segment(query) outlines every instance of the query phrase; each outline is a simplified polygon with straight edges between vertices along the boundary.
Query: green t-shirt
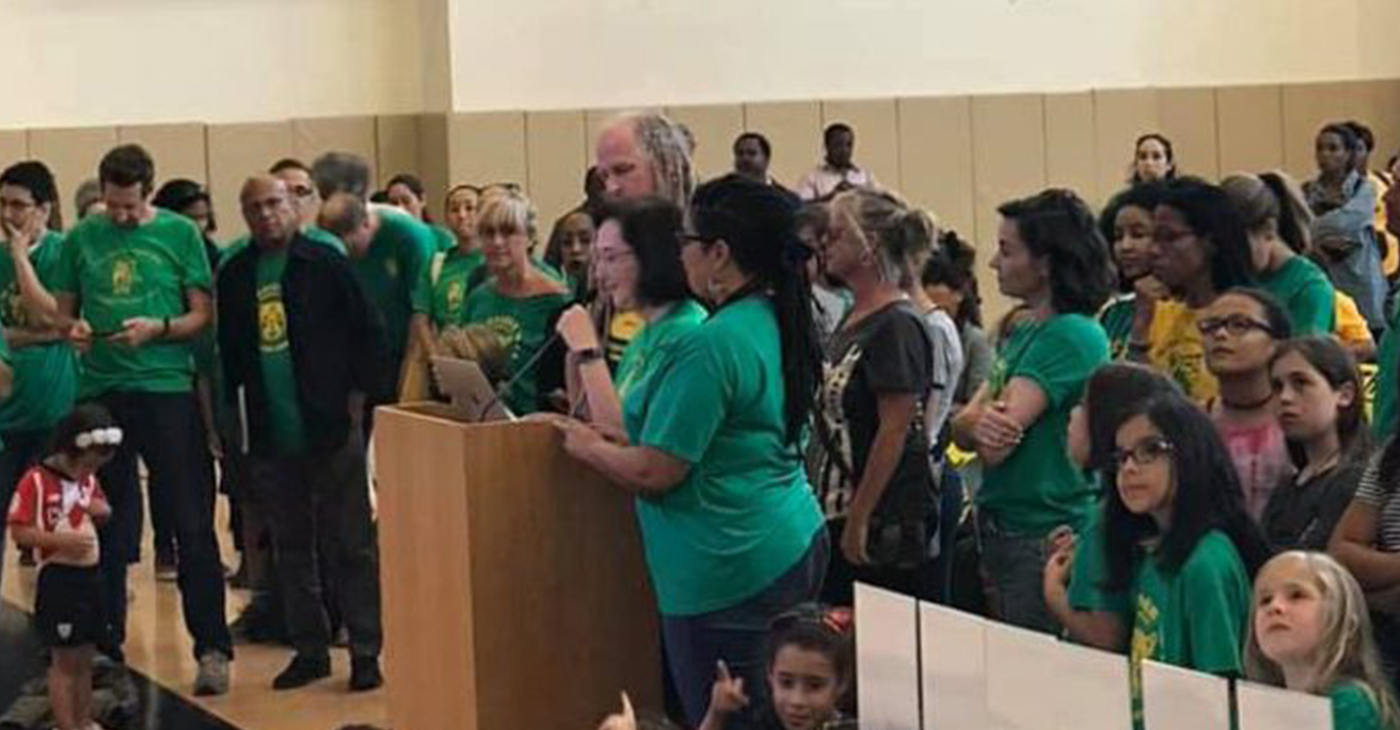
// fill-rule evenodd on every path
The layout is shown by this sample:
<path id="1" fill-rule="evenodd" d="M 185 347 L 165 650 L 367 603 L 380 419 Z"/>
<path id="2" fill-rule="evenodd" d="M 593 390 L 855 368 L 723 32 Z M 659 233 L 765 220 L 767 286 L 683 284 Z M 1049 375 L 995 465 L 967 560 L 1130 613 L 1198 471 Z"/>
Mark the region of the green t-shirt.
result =
<path id="1" fill-rule="evenodd" d="M 462 325 L 465 318 L 464 304 L 471 287 L 472 276 L 484 265 L 484 254 L 479 250 L 464 254 L 455 248 L 449 251 L 437 253 L 425 268 L 414 290 L 413 313 L 427 315 L 434 326 L 438 328 Z M 433 270 L 439 260 L 441 264 L 434 282 Z"/>
<path id="2" fill-rule="evenodd" d="M 11 395 L 0 402 L 0 431 L 32 431 L 49 429 L 71 410 L 77 396 L 78 378 L 76 356 L 70 345 L 62 340 L 13 349 L 10 360 L 14 370 L 14 382 Z M 32 319 L 21 301 L 12 260 L 8 253 L 0 253 L 0 297 L 0 322 L 6 328 L 25 328 L 33 325 Z M 31 250 L 30 259 L 41 283 L 52 288 L 60 264 L 63 236 L 50 232 Z"/>
<path id="3" fill-rule="evenodd" d="M 685 480 L 664 495 L 636 502 L 647 563 L 662 615 L 691 616 L 732 607 L 764 590 L 802 558 L 824 521 L 805 474 L 802 448 L 787 440 L 778 322 L 771 304 L 763 297 L 751 297 L 726 305 L 680 342 L 669 362 L 632 386 L 622 408 L 632 442 L 663 452 L 690 465 Z"/>
<path id="4" fill-rule="evenodd" d="M 519 299 L 501 296 L 493 280 L 474 289 L 466 296 L 463 324 L 483 324 L 499 337 L 508 353 L 508 370 L 512 377 L 535 355 L 551 336 L 553 324 L 562 310 L 572 302 L 566 293 L 545 294 Z M 561 380 L 562 373 L 549 372 L 557 363 L 550 363 L 547 356 L 532 365 L 530 370 L 503 397 L 504 402 L 517 416 L 537 411 L 542 386 Z"/>
<path id="5" fill-rule="evenodd" d="M 335 235 L 318 227 L 311 226 L 301 229 L 301 233 L 309 240 L 324 245 L 342 255 L 347 255 L 346 249 L 342 241 Z M 251 238 L 247 234 L 230 242 L 224 246 L 221 260 L 226 261 L 230 260 L 239 252 L 251 245 Z"/>
<path id="6" fill-rule="evenodd" d="M 370 212 L 379 217 L 379 225 L 365 256 L 351 259 L 351 265 L 367 296 L 384 318 L 388 350 L 396 371 L 405 350 L 412 307 L 413 291 L 437 248 L 436 242 L 430 228 L 400 210 L 387 206 L 373 205 Z"/>
<path id="7" fill-rule="evenodd" d="M 1109 303 L 1099 315 L 1099 321 L 1105 332 L 1109 345 L 1109 355 L 1111 360 L 1127 359 L 1132 331 L 1132 327 L 1136 312 L 1135 294 L 1127 294 Z"/>
<path id="8" fill-rule="evenodd" d="M 1324 335 L 1334 332 L 1336 306 L 1334 288 L 1324 272 L 1305 256 L 1294 255 L 1276 272 L 1259 275 L 1259 287 L 1272 295 L 1284 308 L 1291 317 L 1293 336 Z"/>
<path id="9" fill-rule="evenodd" d="M 633 389 L 645 388 L 644 382 L 656 373 L 664 371 L 679 344 L 708 318 L 708 312 L 696 301 L 687 299 L 676 304 L 663 316 L 643 329 L 625 350 L 615 375 L 619 399 L 625 402 Z"/>
<path id="10" fill-rule="evenodd" d="M 257 291 L 260 362 L 263 388 L 268 406 L 269 426 L 274 447 L 283 455 L 300 454 L 307 447 L 305 426 L 301 411 L 289 340 L 288 323 L 282 293 L 282 279 L 287 263 L 287 252 L 263 253 L 257 259 Z"/>
<path id="11" fill-rule="evenodd" d="M 123 329 L 123 322 L 132 317 L 175 318 L 187 313 L 186 290 L 211 291 L 212 277 L 202 235 L 188 218 L 156 208 L 154 219 L 131 229 L 118 228 L 107 215 L 89 216 L 70 232 L 62 247 L 61 260 L 53 285 L 54 292 L 77 296 L 80 315 L 91 325 L 94 335 L 92 347 L 82 360 L 79 398 L 88 398 L 114 390 L 175 393 L 192 391 L 193 379 L 192 342 L 157 340 L 135 349 L 109 342 L 106 337 Z"/>
<path id="12" fill-rule="evenodd" d="M 454 234 L 444 227 L 433 224 L 427 224 L 433 236 L 435 243 L 434 251 L 438 252 L 447 252 L 457 248 L 458 242 Z"/>
<path id="13" fill-rule="evenodd" d="M 1328 693 L 1331 700 L 1333 724 L 1333 730 L 1391 730 L 1384 726 L 1376 703 L 1368 690 L 1360 683 L 1347 681 L 1337 684 Z"/>
<path id="14" fill-rule="evenodd" d="M 1133 671 L 1132 681 L 1135 719 L 1141 719 L 1141 664 L 1147 659 L 1221 676 L 1241 676 L 1243 672 L 1242 650 L 1249 624 L 1251 585 L 1246 569 L 1234 545 L 1222 531 L 1213 530 L 1203 535 L 1182 566 L 1176 572 L 1167 572 L 1150 554 L 1140 560 L 1132 585 L 1130 655 Z"/>
<path id="15" fill-rule="evenodd" d="M 1090 511 L 1087 520 L 1078 534 L 1068 592 L 1069 604 L 1073 610 L 1110 613 L 1125 615 L 1128 609 L 1128 596 L 1123 593 L 1110 591 L 1106 586 L 1108 577 L 1104 531 L 1102 522 L 1104 509 L 1101 503 Z"/>
<path id="16" fill-rule="evenodd" d="M 1066 431 L 1070 412 L 1080 399 L 1085 382 L 1095 369 L 1108 361 L 1108 342 L 1101 325 L 1089 316 L 1063 313 L 1041 322 L 1028 322 L 1017 327 L 999 349 L 986 385 L 995 399 L 1013 378 L 1024 378 L 1036 383 L 1048 400 L 1043 414 L 1027 429 L 1019 446 L 999 465 L 984 467 L 983 484 L 976 497 L 979 507 L 991 513 L 1006 531 L 1019 536 L 1043 536 L 1062 523 L 1078 529 L 1093 504 L 1096 489 L 1081 469 L 1071 462 L 1067 454 Z"/>

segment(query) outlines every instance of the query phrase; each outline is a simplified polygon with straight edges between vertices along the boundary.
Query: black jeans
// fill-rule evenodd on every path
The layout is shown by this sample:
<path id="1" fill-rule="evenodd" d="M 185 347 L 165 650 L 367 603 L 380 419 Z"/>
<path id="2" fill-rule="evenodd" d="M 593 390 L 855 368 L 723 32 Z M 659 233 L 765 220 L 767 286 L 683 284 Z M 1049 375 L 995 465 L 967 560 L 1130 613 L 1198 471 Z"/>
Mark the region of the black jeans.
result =
<path id="1" fill-rule="evenodd" d="M 29 468 L 43 458 L 50 432 L 49 430 L 26 430 L 24 431 L 5 431 L 0 436 L 3 440 L 3 449 L 0 449 L 0 508 L 7 511 L 19 480 Z M 0 556 L 5 547 L 6 529 L 5 521 L 0 519 Z M 0 581 L 3 580 L 3 562 L 0 558 Z"/>
<path id="2" fill-rule="evenodd" d="M 276 571 L 291 642 L 299 655 L 316 658 L 327 655 L 331 637 L 322 590 L 329 584 L 337 587 L 336 603 L 341 607 L 353 657 L 378 657 L 382 646 L 381 609 L 377 529 L 371 517 L 363 440 L 354 429 L 343 446 L 333 453 L 311 453 L 295 456 L 251 455 L 248 462 L 252 496 L 270 524 Z M 318 554 L 326 556 L 327 576 L 321 573 Z"/>
<path id="3" fill-rule="evenodd" d="M 226 623 L 224 578 L 214 526 L 214 488 L 208 473 L 200 464 L 205 448 L 195 396 L 191 393 L 108 392 L 95 399 L 110 411 L 124 432 L 124 440 L 115 457 L 98 474 L 113 511 L 112 519 L 99 531 L 105 598 L 111 644 L 99 648 L 114 659 L 122 661 L 127 609 L 126 591 L 128 558 L 138 548 L 140 537 L 140 491 L 137 464 L 138 456 L 148 467 L 153 498 L 168 507 L 178 551 L 178 582 L 186 627 L 194 640 L 194 652 L 197 657 L 216 650 L 232 658 L 232 644 Z"/>

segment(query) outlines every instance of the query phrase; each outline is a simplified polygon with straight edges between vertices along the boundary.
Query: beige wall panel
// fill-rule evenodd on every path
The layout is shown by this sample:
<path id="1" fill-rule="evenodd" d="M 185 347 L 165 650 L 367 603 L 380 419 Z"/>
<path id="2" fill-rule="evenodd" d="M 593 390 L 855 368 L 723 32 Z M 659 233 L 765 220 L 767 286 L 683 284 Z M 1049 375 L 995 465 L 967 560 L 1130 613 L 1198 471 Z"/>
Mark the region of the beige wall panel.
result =
<path id="1" fill-rule="evenodd" d="M 856 164 L 872 172 L 881 186 L 898 191 L 902 188 L 900 173 L 898 141 L 898 117 L 895 100 L 891 99 L 875 99 L 873 100 L 828 101 L 822 102 L 823 128 L 833 123 L 844 122 L 854 128 L 856 139 L 854 158 Z"/>
<path id="2" fill-rule="evenodd" d="M 969 97 L 931 97 L 898 100 L 900 164 L 904 194 L 909 201 L 932 211 L 945 226 L 951 227 L 970 240 L 975 229 L 974 219 L 971 102 Z"/>
<path id="3" fill-rule="evenodd" d="M 1177 88 L 1157 90 L 1159 130 L 1172 140 L 1177 166 L 1180 173 L 1215 179 L 1220 176 L 1217 134 L 1216 98 L 1214 90 L 1206 88 Z"/>
<path id="4" fill-rule="evenodd" d="M 1291 174 L 1301 180 L 1317 174 L 1314 150 L 1317 132 L 1326 123 L 1350 119 L 1354 110 L 1353 95 L 1356 90 L 1344 84 L 1323 83 L 1290 85 L 1282 87 L 1282 98 L 1284 145 L 1284 167 Z"/>
<path id="5" fill-rule="evenodd" d="M 28 158 L 28 145 L 27 132 L 23 130 L 0 130 L 0 169 Z"/>
<path id="6" fill-rule="evenodd" d="M 541 246 L 545 245 L 553 223 L 557 218 L 584 200 L 583 180 L 589 163 L 589 149 L 587 141 L 585 115 L 582 111 L 532 112 L 525 118 L 528 173 L 530 195 L 539 212 Z"/>
<path id="7" fill-rule="evenodd" d="M 208 184 L 206 129 L 204 124 L 190 123 L 185 124 L 127 126 L 118 128 L 118 142 L 140 144 L 151 154 L 155 162 L 157 187 L 167 180 L 177 178 L 187 178 Z"/>
<path id="8" fill-rule="evenodd" d="M 1097 178 L 1099 199 L 1103 200 L 1126 185 L 1130 175 L 1130 165 L 1135 155 L 1134 142 L 1144 133 L 1158 131 L 1160 124 L 1156 91 L 1137 89 L 1100 91 L 1093 92 L 1095 113 L 1095 142 L 1097 153 Z"/>
<path id="9" fill-rule="evenodd" d="M 1100 188 L 1097 178 L 1098 174 L 1093 95 L 1089 92 L 1068 94 L 1053 94 L 1044 96 L 1047 181 L 1049 185 L 1067 188 L 1075 191 L 1096 206 L 1108 191 Z"/>
<path id="10" fill-rule="evenodd" d="M 811 171 L 822 158 L 822 111 L 819 102 L 770 102 L 745 104 L 745 130 L 762 133 L 771 141 L 774 156 L 769 171 L 779 182 L 791 188 L 795 187 L 801 178 Z M 858 146 L 857 157 L 861 154 Z"/>
<path id="11" fill-rule="evenodd" d="M 696 142 L 696 148 L 693 161 L 695 169 L 701 180 L 711 179 L 733 171 L 732 142 L 744 130 L 744 111 L 741 104 L 727 105 L 702 105 L 669 107 L 666 111 L 667 115 L 690 130 Z"/>
<path id="12" fill-rule="evenodd" d="M 999 294 L 994 275 L 988 265 L 996 249 L 999 218 L 995 208 L 1008 200 L 1036 193 L 1045 187 L 1047 178 L 1045 145 L 1044 98 L 1039 95 L 1014 95 L 973 97 L 972 118 L 976 219 L 975 243 L 978 253 L 977 273 L 989 323 L 993 322 L 1008 309 L 1008 301 Z"/>
<path id="13" fill-rule="evenodd" d="M 110 149 L 118 144 L 117 130 L 113 127 L 93 127 L 60 129 L 30 130 L 28 137 L 28 152 L 30 157 L 45 162 L 55 175 L 65 214 L 71 211 L 74 192 L 83 180 L 96 177 L 100 160 Z M 69 214 L 64 216 L 70 224 L 74 216 Z"/>
<path id="14" fill-rule="evenodd" d="M 1400 151 L 1400 81 L 1376 81 L 1365 83 L 1361 91 L 1368 99 L 1373 110 L 1370 122 L 1377 139 L 1377 152 L 1373 155 L 1372 162 L 1373 167 L 1384 166 L 1391 156 Z"/>
<path id="15" fill-rule="evenodd" d="M 369 116 L 304 119 L 292 119 L 293 145 L 295 155 L 309 165 L 318 157 L 328 152 L 349 152 L 363 157 L 370 166 L 372 191 L 382 185 L 384 177 L 394 173 L 381 170 L 377 165 L 376 118 Z"/>
<path id="16" fill-rule="evenodd" d="M 481 184 L 511 182 L 524 186 L 528 183 L 527 174 L 525 134 L 525 114 L 517 112 L 465 114 L 454 115 L 448 119 L 449 170 L 454 181 Z"/>
<path id="17" fill-rule="evenodd" d="M 242 219 L 238 198 L 242 185 L 248 176 L 264 172 L 279 159 L 293 154 L 292 124 L 288 122 L 212 125 L 207 129 L 210 191 L 216 210 L 222 211 L 219 239 L 225 241 L 244 234 L 247 229 Z"/>
<path id="18" fill-rule="evenodd" d="M 457 182 L 451 178 L 449 166 L 448 115 L 444 113 L 429 113 L 415 117 L 416 136 L 418 152 L 417 160 L 419 173 L 427 189 L 437 191 L 428 202 L 430 211 L 439 221 L 443 221 L 442 208 L 446 191 Z"/>
<path id="19" fill-rule="evenodd" d="M 1261 171 L 1281 167 L 1284 161 L 1282 109 L 1282 95 L 1279 86 L 1237 86 L 1216 89 L 1220 171 L 1226 174 L 1235 171 Z"/>
<path id="20" fill-rule="evenodd" d="M 375 163 L 385 183 L 390 176 L 401 173 L 410 173 L 421 177 L 419 133 L 418 118 L 413 115 L 378 116 L 374 121 L 374 135 L 376 155 Z M 436 197 L 441 197 L 441 191 L 429 187 L 426 191 L 429 202 Z"/>

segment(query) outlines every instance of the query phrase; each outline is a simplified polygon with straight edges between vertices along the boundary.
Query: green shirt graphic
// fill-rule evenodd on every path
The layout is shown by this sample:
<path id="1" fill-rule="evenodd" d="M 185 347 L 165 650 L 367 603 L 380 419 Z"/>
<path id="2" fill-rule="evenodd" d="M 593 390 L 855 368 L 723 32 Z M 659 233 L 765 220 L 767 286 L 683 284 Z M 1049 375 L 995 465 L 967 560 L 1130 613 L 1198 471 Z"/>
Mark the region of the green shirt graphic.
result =
<path id="1" fill-rule="evenodd" d="M 304 451 L 307 444 L 305 426 L 300 408 L 281 282 L 288 260 L 287 251 L 261 253 L 257 262 L 257 287 L 256 291 L 259 334 L 259 346 L 262 381 L 268 409 L 269 425 L 274 446 L 282 455 L 295 455 Z"/>
<path id="2" fill-rule="evenodd" d="M 414 291 L 413 313 L 427 315 L 434 327 L 439 329 L 451 326 L 459 326 L 465 323 L 465 304 L 474 275 L 484 264 L 484 254 L 479 250 L 464 254 L 455 248 L 443 253 L 436 254 L 424 270 Z M 434 268 L 440 259 L 441 264 L 434 281 Z"/>
<path id="3" fill-rule="evenodd" d="M 572 301 L 566 293 L 545 294 L 519 299 L 501 296 L 493 280 L 478 287 L 466 296 L 464 324 L 482 324 L 494 332 L 501 340 L 509 354 L 508 369 L 512 377 L 521 372 L 521 368 L 536 355 L 552 334 L 550 327 L 561 311 Z M 538 411 L 541 381 L 551 381 L 551 374 L 541 372 L 550 365 L 537 360 L 502 399 L 517 416 Z M 558 380 L 558 374 L 553 374 L 553 380 Z"/>

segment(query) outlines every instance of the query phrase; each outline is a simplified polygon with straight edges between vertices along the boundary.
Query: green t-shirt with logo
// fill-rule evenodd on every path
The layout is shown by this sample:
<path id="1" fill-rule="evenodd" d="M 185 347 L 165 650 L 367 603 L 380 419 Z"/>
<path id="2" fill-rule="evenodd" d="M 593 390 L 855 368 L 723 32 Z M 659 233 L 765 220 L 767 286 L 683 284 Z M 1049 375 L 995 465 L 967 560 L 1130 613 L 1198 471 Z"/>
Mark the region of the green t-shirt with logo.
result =
<path id="1" fill-rule="evenodd" d="M 264 393 L 268 407 L 269 427 L 273 445 L 282 455 L 295 455 L 304 451 L 307 443 L 304 420 L 301 412 L 281 283 L 288 259 L 286 250 L 274 253 L 263 252 L 257 259 L 257 284 L 256 295 L 258 310 L 260 364 Z"/>
<path id="2" fill-rule="evenodd" d="M 335 235 L 318 227 L 311 226 L 301 229 L 301 233 L 309 240 L 323 245 L 342 255 L 346 255 L 347 251 L 342 241 Z M 251 236 L 245 235 L 230 242 L 224 246 L 221 260 L 230 260 L 239 252 L 251 245 Z"/>
<path id="3" fill-rule="evenodd" d="M 1329 692 L 1332 708 L 1333 730 L 1392 730 L 1384 725 L 1376 702 L 1371 693 L 1362 685 L 1356 682 L 1346 681 L 1334 686 Z"/>
<path id="4" fill-rule="evenodd" d="M 806 475 L 801 444 L 788 443 L 778 321 L 770 301 L 756 295 L 724 306 L 679 342 L 674 355 L 629 390 L 623 405 L 625 424 L 632 442 L 663 452 L 691 466 L 683 482 L 661 496 L 638 499 L 637 506 L 646 559 L 662 615 L 689 616 L 730 608 L 763 591 L 801 559 L 825 524 Z"/>
<path id="5" fill-rule="evenodd" d="M 465 318 L 465 303 L 474 274 L 484 266 L 484 254 L 479 250 L 464 254 L 457 247 L 445 252 L 437 253 L 424 270 L 414 291 L 413 302 L 413 313 L 426 315 L 436 328 L 463 325 Z M 433 272 L 434 267 L 439 267 L 434 280 Z"/>
<path id="6" fill-rule="evenodd" d="M 1026 431 L 1020 445 L 999 464 L 984 466 L 983 484 L 977 495 L 978 507 L 991 513 L 1005 530 L 1018 536 L 1043 536 L 1061 524 L 1079 528 L 1093 504 L 1096 488 L 1083 471 L 1069 460 L 1065 436 L 1070 413 L 1081 397 L 1085 382 L 1095 369 L 1108 361 L 1108 343 L 1103 328 L 1092 317 L 1076 314 L 1061 314 L 1040 322 L 1026 322 L 1017 327 L 999 349 L 986 385 L 994 400 L 1014 377 L 1034 382 L 1046 396 L 1046 409 Z"/>
<path id="7" fill-rule="evenodd" d="M 1259 287 L 1270 294 L 1284 307 L 1291 319 L 1293 336 L 1326 335 L 1334 332 L 1336 307 L 1334 287 L 1323 270 L 1305 256 L 1294 255 L 1278 271 L 1258 276 Z"/>
<path id="8" fill-rule="evenodd" d="M 71 410 L 77 396 L 78 382 L 76 354 L 66 341 L 60 341 L 12 349 L 10 360 L 14 371 L 14 384 L 10 396 L 0 401 L 0 431 L 33 431 L 49 429 Z M 33 320 L 21 300 L 12 259 L 7 252 L 0 254 L 0 323 L 6 328 L 27 328 L 33 326 Z M 63 240 L 61 235 L 50 232 L 30 251 L 30 260 L 41 283 L 52 288 L 59 267 Z"/>
<path id="9" fill-rule="evenodd" d="M 192 289 L 211 291 L 212 277 L 202 235 L 188 218 L 156 208 L 153 219 L 133 228 L 120 228 L 106 215 L 89 216 L 70 232 L 63 245 L 53 288 L 56 293 L 77 296 L 80 316 L 89 323 L 94 333 L 92 347 L 82 359 L 79 398 L 87 398 L 111 391 L 178 393 L 193 390 L 192 341 L 155 340 L 135 349 L 108 341 L 108 336 L 121 331 L 125 320 L 136 317 L 159 319 L 180 317 L 187 312 L 186 291 Z"/>
<path id="10" fill-rule="evenodd" d="M 625 402 L 634 389 L 646 389 L 643 383 L 657 373 L 663 372 L 681 342 L 707 320 L 708 312 L 695 300 L 687 299 L 674 305 L 663 316 L 646 326 L 632 341 L 625 350 L 615 375 L 619 399 Z"/>
<path id="11" fill-rule="evenodd" d="M 438 246 L 430 228 L 402 211 L 389 206 L 373 205 L 370 213 L 378 216 L 379 225 L 364 257 L 351 258 L 351 267 L 369 299 L 384 318 L 388 350 L 395 369 L 402 359 L 406 345 L 410 319 L 413 312 L 413 292 Z"/>
<path id="12" fill-rule="evenodd" d="M 1141 664 L 1147 659 L 1221 676 L 1243 676 L 1242 652 L 1248 627 L 1251 598 L 1251 582 L 1239 553 L 1226 534 L 1216 529 L 1203 535 L 1184 563 L 1175 571 L 1167 571 L 1153 555 L 1147 555 L 1140 560 L 1132 585 L 1129 608 L 1132 612 L 1130 649 L 1133 671 L 1134 716 L 1140 727 L 1141 709 Z"/>
<path id="13" fill-rule="evenodd" d="M 552 327 L 562 310 L 572 302 L 566 293 L 543 294 L 521 299 L 506 297 L 497 292 L 496 283 L 492 280 L 476 288 L 467 295 L 463 324 L 482 324 L 499 337 L 508 355 L 508 370 L 512 378 L 536 355 L 552 334 Z M 559 364 L 549 362 L 550 358 L 545 357 L 535 362 L 503 397 L 504 402 L 517 416 L 538 411 L 542 383 L 558 382 L 562 373 L 547 372 Z"/>
<path id="14" fill-rule="evenodd" d="M 1395 432 L 1397 416 L 1397 378 L 1400 374 L 1400 331 L 1400 301 L 1398 297 L 1390 314 L 1390 321 L 1378 344 L 1376 362 L 1379 368 L 1373 380 L 1374 388 L 1373 414 L 1371 420 L 1372 432 L 1378 442 L 1383 442 Z"/>
<path id="15" fill-rule="evenodd" d="M 1099 315 L 1099 321 L 1105 332 L 1109 343 L 1109 355 L 1111 360 L 1120 360 L 1128 358 L 1133 323 L 1136 313 L 1135 295 L 1130 294 L 1118 298 L 1108 304 Z"/>

